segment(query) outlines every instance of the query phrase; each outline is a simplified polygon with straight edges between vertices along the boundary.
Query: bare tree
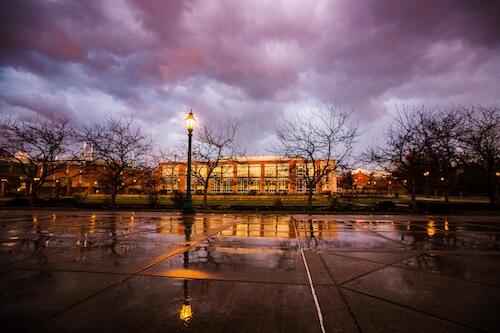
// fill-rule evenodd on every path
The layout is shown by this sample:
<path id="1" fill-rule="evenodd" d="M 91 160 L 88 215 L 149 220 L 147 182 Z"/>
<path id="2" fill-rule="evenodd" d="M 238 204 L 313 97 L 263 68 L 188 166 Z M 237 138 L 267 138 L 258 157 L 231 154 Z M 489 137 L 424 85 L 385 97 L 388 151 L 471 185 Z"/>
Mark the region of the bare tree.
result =
<path id="1" fill-rule="evenodd" d="M 155 206 L 159 203 L 160 195 L 160 188 L 164 180 L 165 175 L 164 174 L 165 162 L 169 163 L 172 168 L 169 176 L 171 189 L 174 190 L 174 184 L 177 184 L 178 179 L 174 176 L 173 167 L 179 163 L 178 158 L 179 154 L 177 151 L 168 149 L 160 149 L 154 151 L 151 155 L 150 159 L 148 159 L 148 163 L 142 168 L 144 175 L 142 179 L 142 182 L 148 202 L 151 207 Z"/>
<path id="2" fill-rule="evenodd" d="M 466 125 L 463 132 L 462 140 L 466 152 L 467 152 L 469 162 L 480 165 L 488 188 L 488 195 L 491 205 L 500 204 L 500 196 L 499 192 L 500 178 L 500 106 L 478 106 L 462 110 L 466 120 Z"/>
<path id="3" fill-rule="evenodd" d="M 37 116 L 17 119 L 7 116 L 2 116 L 0 119 L 0 156 L 1 156 L 18 165 L 24 174 L 26 186 L 26 196 L 30 199 L 30 203 L 34 203 L 37 198 L 38 192 L 44 185 L 50 176 L 62 171 L 66 168 L 66 164 L 62 160 L 68 152 L 73 133 L 68 119 L 57 119 L 51 120 Z"/>
<path id="4" fill-rule="evenodd" d="M 456 178 L 458 169 L 461 161 L 460 139 L 463 130 L 462 123 L 462 117 L 452 108 L 444 110 L 437 108 L 422 108 L 418 109 L 415 115 L 419 120 L 417 134 L 423 142 L 428 174 L 433 179 L 435 184 L 443 190 L 444 203 L 448 204 L 450 190 Z"/>
<path id="5" fill-rule="evenodd" d="M 308 209 L 312 210 L 312 201 L 315 188 L 325 177 L 345 165 L 351 155 L 354 143 L 359 134 L 358 128 L 351 120 L 351 112 L 344 111 L 340 106 L 328 105 L 320 109 L 314 110 L 309 115 L 297 114 L 289 120 L 285 120 L 276 130 L 278 145 L 272 150 L 288 159 L 296 159 L 303 167 L 304 178 L 308 197 Z"/>
<path id="6" fill-rule="evenodd" d="M 111 195 L 110 202 L 111 208 L 114 208 L 116 203 L 116 197 L 120 189 L 124 190 L 139 181 L 148 173 L 143 171 L 147 164 L 151 147 L 151 141 L 143 132 L 139 127 L 134 124 L 132 119 L 120 120 L 108 116 L 103 124 L 92 125 L 85 128 L 81 134 L 81 140 L 86 142 L 93 147 L 93 160 L 87 163 L 87 170 L 97 175 L 100 183 L 104 185 L 109 191 Z"/>
<path id="7" fill-rule="evenodd" d="M 398 109 L 385 136 L 385 143 L 380 146 L 372 146 L 368 148 L 367 160 L 375 163 L 386 171 L 392 174 L 395 178 L 399 179 L 402 185 L 410 192 L 411 198 L 411 206 L 412 210 L 417 210 L 416 197 L 416 193 L 417 185 L 423 174 L 426 164 L 425 141 L 420 132 L 422 121 L 422 117 L 427 111 L 426 105 L 410 108 L 404 105 Z"/>
<path id="8" fill-rule="evenodd" d="M 349 192 L 352 191 L 355 184 L 354 178 L 352 174 L 352 170 L 346 170 L 340 175 L 339 180 L 338 187 L 345 191 L 345 192 Z"/>
<path id="9" fill-rule="evenodd" d="M 218 125 L 207 123 L 202 124 L 194 136 L 193 153 L 193 158 L 196 163 L 192 168 L 192 172 L 197 181 L 203 186 L 203 204 L 206 209 L 207 206 L 207 195 L 210 182 L 214 177 L 214 170 L 221 165 L 222 160 L 232 160 L 238 149 L 238 145 L 235 138 L 240 125 L 236 120 L 229 118 L 222 124 Z"/>

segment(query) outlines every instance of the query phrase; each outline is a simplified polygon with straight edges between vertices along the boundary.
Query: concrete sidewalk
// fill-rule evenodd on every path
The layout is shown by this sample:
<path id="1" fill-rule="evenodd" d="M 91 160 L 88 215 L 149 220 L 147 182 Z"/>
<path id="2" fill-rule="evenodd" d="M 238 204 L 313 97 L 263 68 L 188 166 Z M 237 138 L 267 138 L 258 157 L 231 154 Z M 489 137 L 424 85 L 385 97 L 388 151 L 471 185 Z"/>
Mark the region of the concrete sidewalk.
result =
<path id="1" fill-rule="evenodd" d="M 467 217 L 431 218 L 406 216 L 240 215 L 211 214 L 186 217 L 173 213 L 51 212 L 4 211 L 0 213 L 0 286 L 0 321 L 4 331 L 65 332 L 173 332 L 180 331 L 203 332 L 373 332 L 428 332 L 497 331 L 500 323 L 500 222 L 494 217 Z"/>

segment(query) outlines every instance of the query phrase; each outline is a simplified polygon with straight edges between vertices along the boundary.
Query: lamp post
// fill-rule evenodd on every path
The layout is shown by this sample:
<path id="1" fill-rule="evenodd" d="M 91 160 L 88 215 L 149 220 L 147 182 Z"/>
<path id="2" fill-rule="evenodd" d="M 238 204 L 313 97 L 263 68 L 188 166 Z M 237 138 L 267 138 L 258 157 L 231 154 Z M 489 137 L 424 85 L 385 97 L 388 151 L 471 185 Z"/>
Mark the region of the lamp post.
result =
<path id="1" fill-rule="evenodd" d="M 187 187 L 186 200 L 183 207 L 183 213 L 194 213 L 194 209 L 192 201 L 191 190 L 191 153 L 192 139 L 192 135 L 195 125 L 196 119 L 193 113 L 191 109 L 185 119 L 188 133 L 188 148 L 187 171 Z"/>

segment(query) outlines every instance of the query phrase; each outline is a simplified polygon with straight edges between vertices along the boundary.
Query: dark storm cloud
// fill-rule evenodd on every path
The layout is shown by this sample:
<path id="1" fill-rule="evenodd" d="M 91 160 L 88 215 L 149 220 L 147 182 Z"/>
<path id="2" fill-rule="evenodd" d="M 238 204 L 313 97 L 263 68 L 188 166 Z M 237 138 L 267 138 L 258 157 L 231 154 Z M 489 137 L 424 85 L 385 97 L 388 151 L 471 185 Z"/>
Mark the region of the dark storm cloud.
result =
<path id="1" fill-rule="evenodd" d="M 13 113 L 30 111 L 49 116 L 59 113 L 72 116 L 79 120 L 100 119 L 103 113 L 134 114 L 156 135 L 168 131 L 171 139 L 183 130 L 170 129 L 188 108 L 193 108 L 202 119 L 222 120 L 229 114 L 242 121 L 246 145 L 260 152 L 278 120 L 289 112 L 313 108 L 325 102 L 338 102 L 349 108 L 354 107 L 361 120 L 372 125 L 397 102 L 467 103 L 484 103 L 499 102 L 500 4 L 496 1 L 398 1 L 392 0 L 344 1 L 207 1 L 143 0 L 85 1 L 55 0 L 31 1 L 3 1 L 0 17 L 0 103 L 2 110 Z"/>

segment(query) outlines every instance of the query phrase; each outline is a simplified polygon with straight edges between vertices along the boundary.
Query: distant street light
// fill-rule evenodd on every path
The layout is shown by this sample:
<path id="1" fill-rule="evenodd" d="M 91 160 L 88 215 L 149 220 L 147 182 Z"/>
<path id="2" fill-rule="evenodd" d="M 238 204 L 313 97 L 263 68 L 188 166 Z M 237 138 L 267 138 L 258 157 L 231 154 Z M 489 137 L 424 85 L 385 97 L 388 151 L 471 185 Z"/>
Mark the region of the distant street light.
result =
<path id="1" fill-rule="evenodd" d="M 424 176 L 426 181 L 425 184 L 425 197 L 428 197 L 429 181 L 428 182 L 430 173 L 428 170 L 424 172 L 423 175 Z"/>
<path id="2" fill-rule="evenodd" d="M 187 190 L 186 199 L 185 203 L 183 207 L 183 213 L 194 213 L 194 209 L 192 201 L 191 190 L 191 157 L 192 135 L 193 131 L 195 127 L 196 119 L 193 114 L 192 109 L 185 119 L 186 123 L 186 127 L 188 132 L 188 150 L 187 173 Z"/>

